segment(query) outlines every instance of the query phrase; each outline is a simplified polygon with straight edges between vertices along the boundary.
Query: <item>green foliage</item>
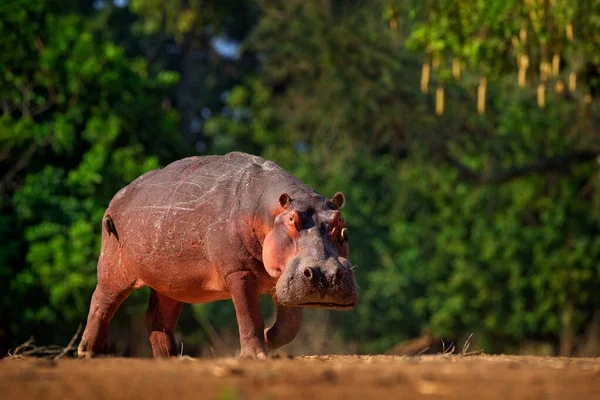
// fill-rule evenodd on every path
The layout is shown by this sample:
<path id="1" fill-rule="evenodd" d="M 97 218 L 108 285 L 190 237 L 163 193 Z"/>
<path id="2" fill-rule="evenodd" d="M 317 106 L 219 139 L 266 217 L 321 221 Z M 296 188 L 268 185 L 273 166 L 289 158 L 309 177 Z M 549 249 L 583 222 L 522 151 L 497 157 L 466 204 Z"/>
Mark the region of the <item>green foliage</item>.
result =
<path id="1" fill-rule="evenodd" d="M 242 17 L 247 17 L 247 3 L 228 0 L 216 2 L 208 2 L 200 0 L 183 1 L 179 0 L 172 0 L 167 2 L 160 0 L 130 0 L 130 9 L 141 17 L 138 29 L 148 34 L 161 33 L 174 37 L 178 41 L 183 41 L 185 36 L 191 34 L 200 34 L 207 26 L 218 30 L 233 24 L 245 25 L 248 21 Z"/>
<path id="2" fill-rule="evenodd" d="M 435 78 L 443 82 L 451 80 L 450 66 L 453 59 L 459 60 L 474 72 L 495 79 L 509 72 L 515 72 L 518 62 L 516 58 L 524 55 L 528 56 L 529 75 L 537 76 L 543 63 L 549 64 L 555 55 L 561 56 L 563 63 L 559 70 L 590 75 L 588 84 L 597 92 L 599 82 L 588 69 L 599 64 L 598 54 L 600 39 L 597 16 L 600 11 L 600 1 L 588 0 L 577 2 L 566 0 L 495 0 L 491 1 L 479 0 L 418 1 L 410 5 L 410 14 L 415 20 L 406 43 L 407 47 L 427 54 L 426 58 L 436 60 L 440 63 Z M 400 9 L 407 6 L 405 1 L 390 2 L 390 9 Z M 566 73 L 560 76 L 566 79 Z"/>
<path id="3" fill-rule="evenodd" d="M 251 149 L 275 160 L 327 196 L 341 189 L 349 198 L 346 213 L 351 229 L 351 258 L 357 265 L 362 297 L 356 313 L 346 315 L 342 325 L 345 338 L 360 341 L 362 351 L 382 351 L 403 340 L 426 332 L 453 339 L 474 331 L 486 351 L 501 351 L 526 339 L 557 341 L 565 324 L 560 317 L 567 308 L 575 306 L 577 316 L 568 322 L 577 333 L 587 326 L 598 301 L 593 296 L 598 290 L 598 216 L 589 206 L 597 201 L 594 179 L 596 169 L 592 162 L 568 164 L 544 174 L 516 170 L 598 146 L 581 102 L 548 96 L 546 109 L 537 108 L 534 91 L 517 89 L 513 77 L 506 74 L 512 64 L 511 29 L 520 29 L 519 9 L 513 2 L 477 3 L 474 9 L 460 2 L 421 2 L 412 14 L 416 20 L 406 46 L 416 49 L 425 47 L 441 56 L 453 52 L 471 66 L 462 81 L 450 85 L 447 116 L 433 118 L 427 100 L 418 94 L 419 55 L 398 50 L 398 40 L 379 19 L 388 5 L 381 3 L 327 6 L 314 2 L 275 2 L 264 6 L 264 15 L 251 37 L 251 46 L 263 56 L 263 70 L 230 92 L 225 113 L 206 122 L 206 133 L 215 137 L 215 149 L 220 153 L 232 148 Z M 476 116 L 471 84 L 482 71 L 496 77 L 489 86 L 490 110 L 485 118 Z M 488 28 L 486 37 L 476 37 L 484 24 Z M 454 17 L 455 7 L 461 7 L 463 20 Z"/>
<path id="4" fill-rule="evenodd" d="M 1 104 L 4 111 L 0 119 L 0 140 L 6 173 L 2 177 L 3 207 L 10 213 L 11 237 L 22 235 L 23 264 L 15 269 L 10 263 L 20 263 L 14 241 L 2 241 L 2 272 L 13 270 L 3 290 L 8 301 L 2 304 L 1 314 L 9 313 L 16 334 L 30 334 L 32 324 L 43 324 L 47 329 L 54 326 L 54 338 L 72 330 L 70 322 L 81 321 L 86 316 L 91 291 L 95 285 L 95 264 L 99 248 L 101 219 L 109 200 L 118 189 L 142 173 L 155 168 L 181 151 L 181 137 L 175 136 L 177 120 L 176 112 L 161 109 L 160 103 L 174 77 L 167 72 L 155 79 L 148 77 L 144 59 L 129 59 L 120 47 L 110 42 L 97 42 L 82 16 L 58 14 L 50 2 L 21 2 L 17 16 L 10 2 L 0 7 L 0 21 L 16 21 L 14 26 L 3 26 L 2 35 L 12 41 L 0 40 L 2 44 L 21 50 L 16 53 L 8 50 L 0 58 L 4 73 L 0 78 Z"/>
<path id="5" fill-rule="evenodd" d="M 565 307 L 573 303 L 585 321 L 590 321 L 589 307 L 598 307 L 594 294 L 598 291 L 598 220 L 589 210 L 590 195 L 580 193 L 594 173 L 594 166 L 589 164 L 554 174 L 521 178 L 502 185 L 473 186 L 465 182 L 450 168 L 437 168 L 427 164 L 421 156 L 415 155 L 398 164 L 398 184 L 402 189 L 388 215 L 393 222 L 390 233 L 393 262 L 386 268 L 373 271 L 366 302 L 383 303 L 383 309 L 394 309 L 398 312 L 385 314 L 389 318 L 376 318 L 372 307 L 362 308 L 369 317 L 369 325 L 389 339 L 388 346 L 401 339 L 404 332 L 395 328 L 414 324 L 413 320 L 428 321 L 417 325 L 429 332 L 446 337 L 456 337 L 457 332 L 477 332 L 488 351 L 502 351 L 507 345 L 531 338 L 553 341 L 559 334 L 562 326 L 559 317 Z M 562 153 L 572 139 L 564 108 L 571 108 L 569 104 L 558 103 L 544 111 L 523 105 L 510 106 L 511 97 L 498 93 L 503 106 L 498 116 L 497 137 L 491 138 L 504 146 L 504 166 L 528 164 L 541 154 Z M 485 153 L 482 148 L 489 143 L 474 143 L 468 155 L 476 165 L 485 165 Z M 514 137 L 515 127 L 528 124 L 530 130 Z M 391 276 L 400 276 L 399 282 Z"/>
<path id="6" fill-rule="evenodd" d="M 362 292 L 358 310 L 333 316 L 340 339 L 358 342 L 362 352 L 383 351 L 405 339 L 427 333 L 454 340 L 473 332 L 486 351 L 506 351 L 526 340 L 568 342 L 565 331 L 581 336 L 599 307 L 600 255 L 597 114 L 595 98 L 598 90 L 599 0 L 464 1 L 310 1 L 224 2 L 131 0 L 125 8 L 103 3 L 10 0 L 0 3 L 0 292 L 0 348 L 8 333 L 21 340 L 34 332 L 44 342 L 68 340 L 77 322 L 84 320 L 93 286 L 103 211 L 116 191 L 144 172 L 191 153 L 186 144 L 215 153 L 242 150 L 273 159 L 326 196 L 341 190 L 348 198 L 344 213 L 350 226 L 351 257 Z M 231 302 L 218 302 L 184 311 L 182 329 L 188 331 L 208 321 L 218 329 L 236 330 Z M 431 93 L 422 93 L 419 83 L 424 60 L 432 63 L 431 87 L 445 87 L 445 114 L 436 117 Z M 488 77 L 486 114 L 476 114 L 476 85 L 482 75 Z M 232 57 L 220 57 L 213 41 L 226 38 L 239 41 L 241 51 Z M 558 74 L 541 78 L 538 66 L 551 62 L 554 54 L 562 56 Z M 528 55 L 527 85 L 517 88 L 517 57 Z M 567 84 L 570 72 L 578 73 L 576 91 L 553 94 L 556 82 Z M 537 86 L 546 86 L 545 109 L 537 107 Z M 456 58 L 464 66 L 459 80 L 454 77 L 451 66 Z M 272 314 L 273 308 L 265 298 L 263 314 Z"/>

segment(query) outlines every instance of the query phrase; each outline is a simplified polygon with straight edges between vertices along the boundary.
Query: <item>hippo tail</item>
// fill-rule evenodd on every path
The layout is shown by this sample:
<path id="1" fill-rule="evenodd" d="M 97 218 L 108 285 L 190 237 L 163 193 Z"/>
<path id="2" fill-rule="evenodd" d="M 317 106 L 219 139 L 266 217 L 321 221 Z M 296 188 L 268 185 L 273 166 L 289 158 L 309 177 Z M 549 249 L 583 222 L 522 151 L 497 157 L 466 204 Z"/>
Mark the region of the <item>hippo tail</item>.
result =
<path id="1" fill-rule="evenodd" d="M 115 238 L 119 241 L 119 237 L 113 220 L 110 214 L 107 214 L 104 221 L 104 226 L 107 231 L 109 235 L 114 234 Z"/>

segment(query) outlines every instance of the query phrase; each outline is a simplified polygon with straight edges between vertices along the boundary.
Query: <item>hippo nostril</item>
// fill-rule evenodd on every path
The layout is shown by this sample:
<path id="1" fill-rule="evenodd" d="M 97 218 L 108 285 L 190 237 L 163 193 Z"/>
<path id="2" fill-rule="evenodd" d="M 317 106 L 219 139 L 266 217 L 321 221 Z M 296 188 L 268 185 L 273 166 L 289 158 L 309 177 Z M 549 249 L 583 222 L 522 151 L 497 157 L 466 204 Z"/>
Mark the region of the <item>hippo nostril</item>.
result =
<path id="1" fill-rule="evenodd" d="M 304 277 L 305 276 L 308 278 L 312 277 L 312 272 L 310 268 L 306 268 L 303 273 L 304 273 Z"/>
<path id="2" fill-rule="evenodd" d="M 343 270 L 341 268 L 337 268 L 336 273 L 336 275 L 335 273 L 337 279 L 341 279 L 343 276 Z"/>

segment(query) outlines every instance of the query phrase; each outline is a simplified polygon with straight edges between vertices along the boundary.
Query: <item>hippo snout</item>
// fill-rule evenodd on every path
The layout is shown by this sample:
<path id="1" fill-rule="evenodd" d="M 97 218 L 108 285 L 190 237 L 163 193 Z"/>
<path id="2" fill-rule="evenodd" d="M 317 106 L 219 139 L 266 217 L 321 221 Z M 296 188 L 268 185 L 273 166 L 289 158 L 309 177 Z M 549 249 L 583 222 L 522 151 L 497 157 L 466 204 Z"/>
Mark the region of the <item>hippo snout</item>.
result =
<path id="1" fill-rule="evenodd" d="M 319 263 L 309 260 L 302 262 L 294 260 L 279 279 L 276 286 L 277 296 L 281 304 L 289 306 L 312 307 L 334 309 L 353 309 L 358 300 L 358 290 L 350 262 L 340 257 L 330 259 L 324 262 Z"/>
<path id="2" fill-rule="evenodd" d="M 311 284 L 321 286 L 326 286 L 328 282 L 335 283 L 343 278 L 344 272 L 342 268 L 337 268 L 332 271 L 323 271 L 318 265 L 313 267 L 308 267 L 304 269 L 303 273 L 306 278 L 312 281 Z"/>

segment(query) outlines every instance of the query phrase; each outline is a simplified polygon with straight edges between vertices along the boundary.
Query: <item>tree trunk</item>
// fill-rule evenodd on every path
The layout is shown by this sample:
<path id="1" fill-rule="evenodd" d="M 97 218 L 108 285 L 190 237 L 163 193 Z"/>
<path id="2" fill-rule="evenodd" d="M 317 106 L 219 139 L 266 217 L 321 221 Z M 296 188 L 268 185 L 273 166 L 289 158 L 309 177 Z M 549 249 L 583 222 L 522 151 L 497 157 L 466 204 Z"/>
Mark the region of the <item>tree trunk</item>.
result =
<path id="1" fill-rule="evenodd" d="M 574 334 L 573 329 L 573 305 L 572 301 L 568 301 L 565 307 L 561 316 L 561 322 L 560 345 L 560 351 L 559 355 L 563 357 L 571 357 L 573 354 Z"/>

